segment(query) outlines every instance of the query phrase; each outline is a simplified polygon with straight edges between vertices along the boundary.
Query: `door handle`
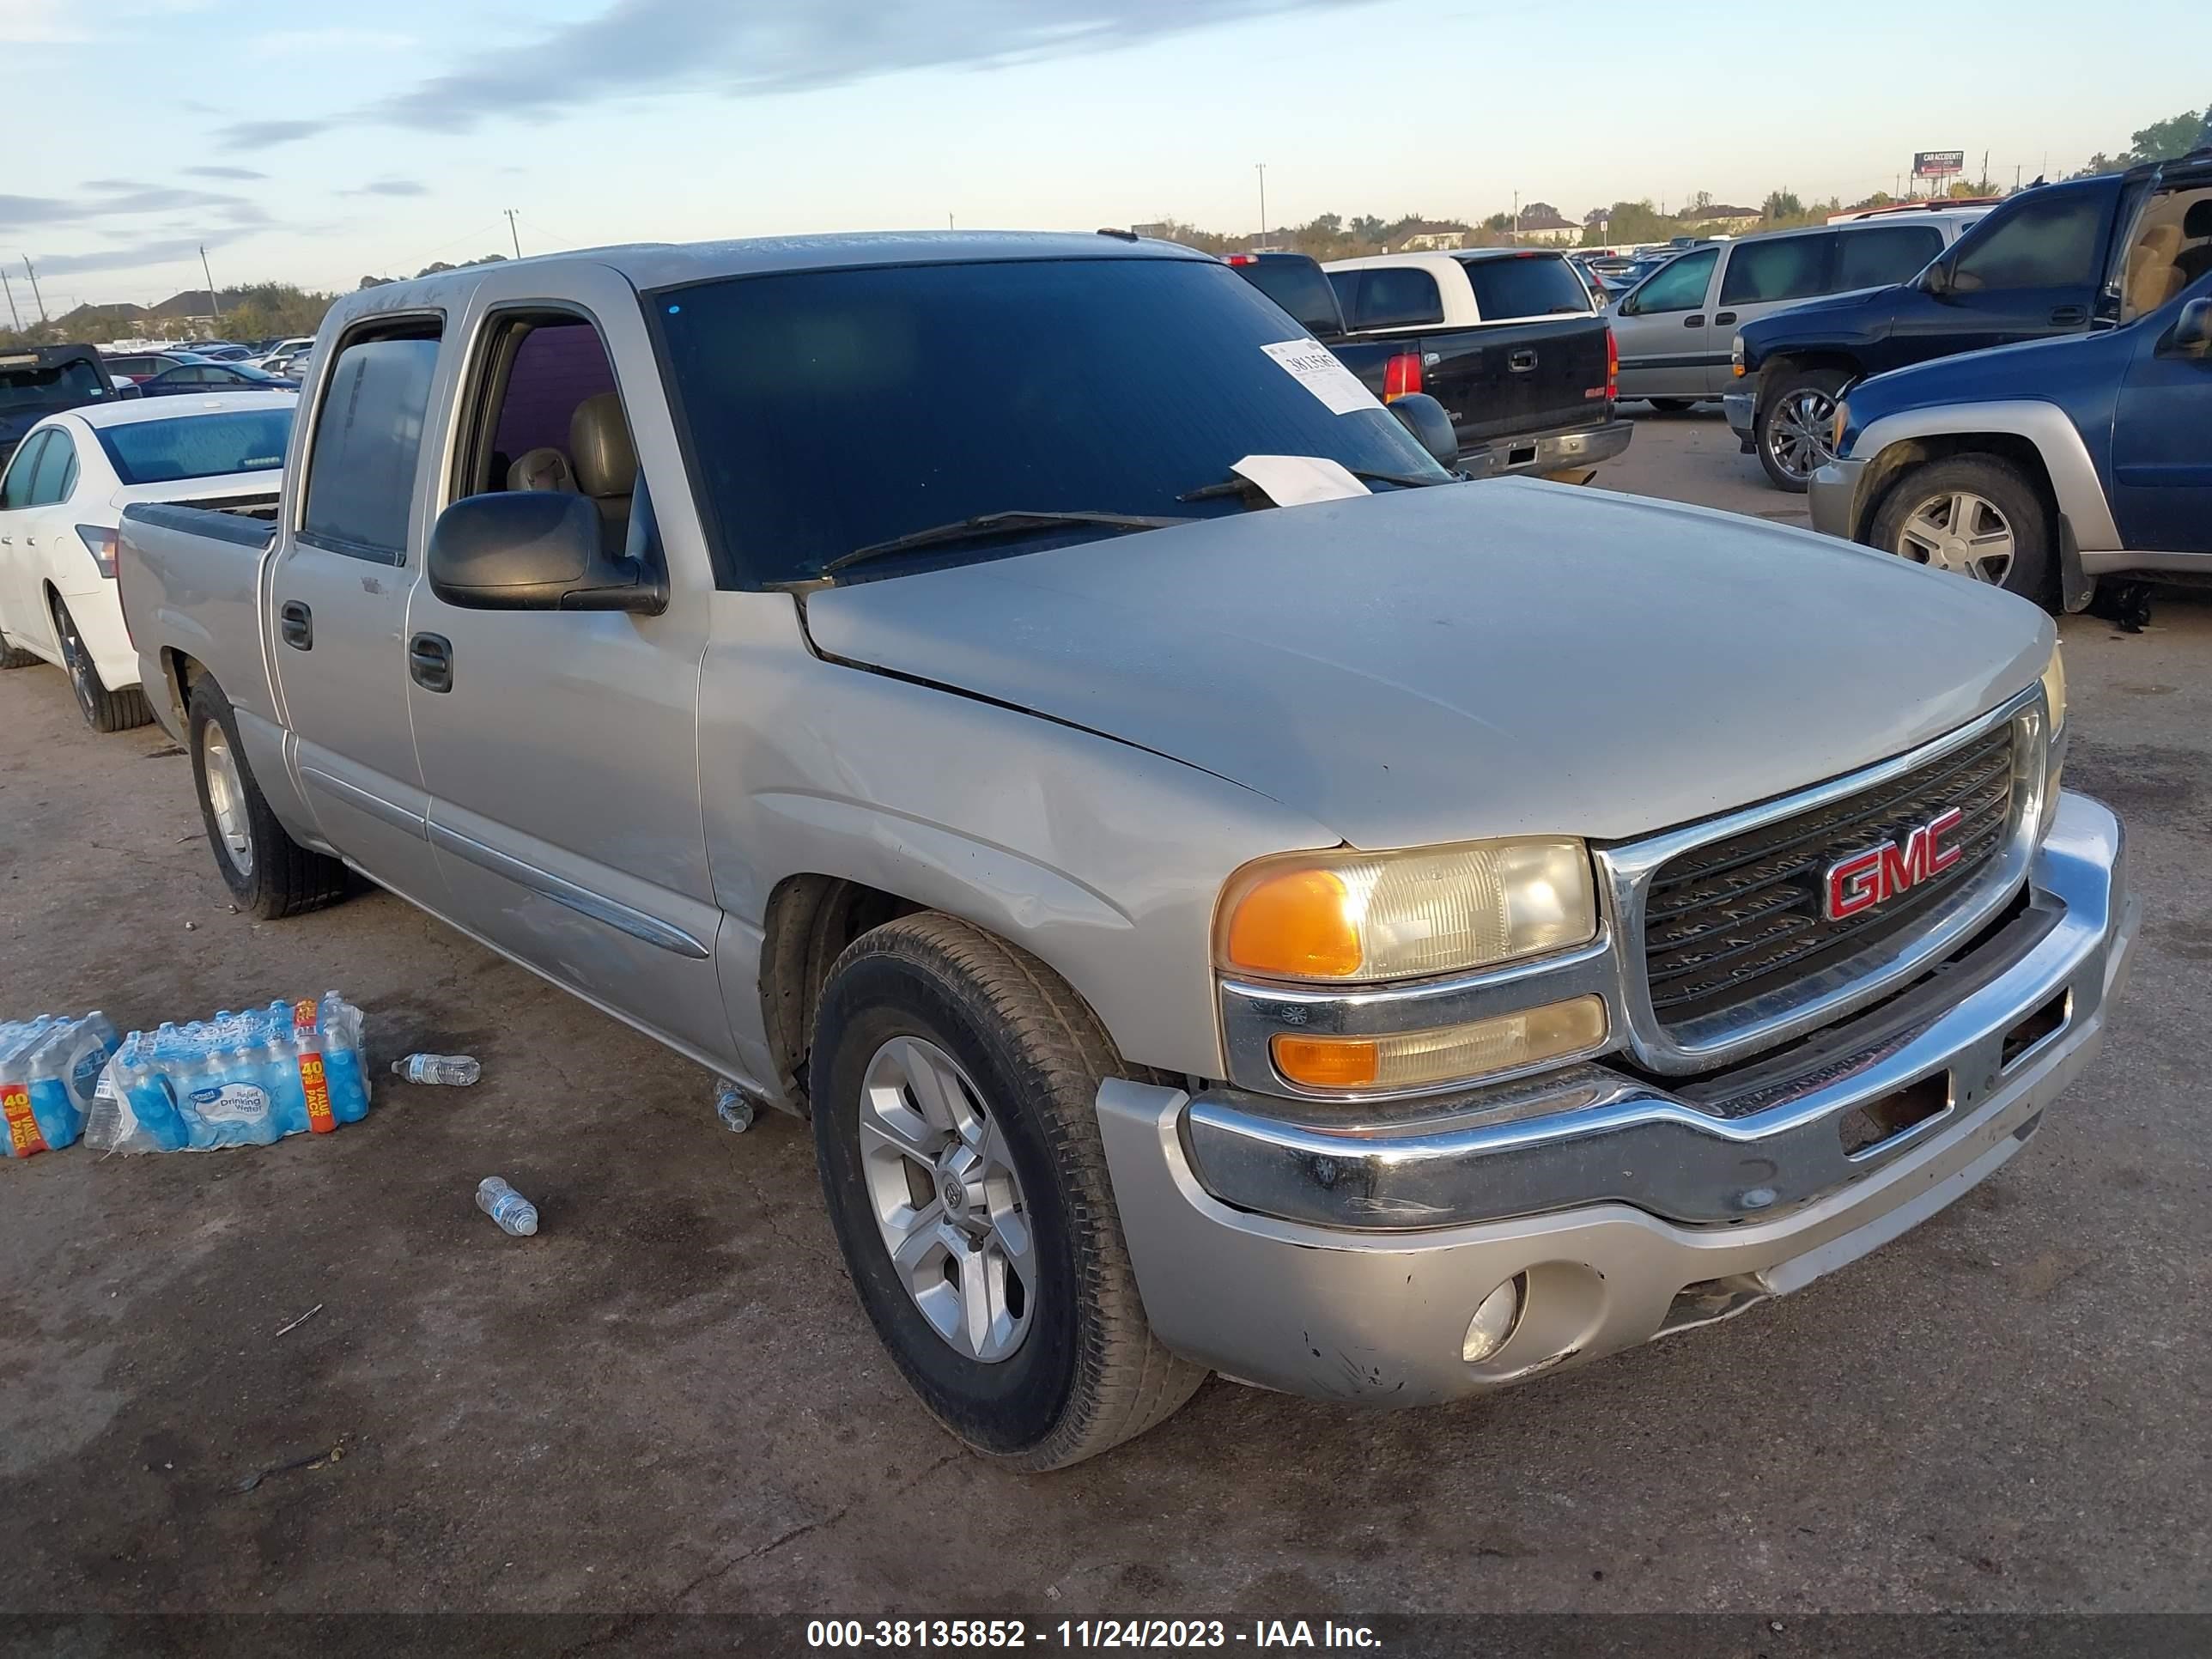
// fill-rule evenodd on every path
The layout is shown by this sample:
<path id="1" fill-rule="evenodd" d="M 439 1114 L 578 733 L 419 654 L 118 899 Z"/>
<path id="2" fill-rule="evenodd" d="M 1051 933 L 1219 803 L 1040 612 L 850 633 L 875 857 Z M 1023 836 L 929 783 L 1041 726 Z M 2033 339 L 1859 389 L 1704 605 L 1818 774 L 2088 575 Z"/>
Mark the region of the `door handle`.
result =
<path id="1" fill-rule="evenodd" d="M 2053 325 L 2076 325 L 2086 321 L 2087 317 L 2087 307 L 2077 304 L 2066 304 L 2055 307 L 2051 313 L 2050 319 Z"/>
<path id="2" fill-rule="evenodd" d="M 453 689 L 451 641 L 442 635 L 418 632 L 409 642 L 409 667 L 412 681 L 434 693 L 447 693 Z"/>
<path id="3" fill-rule="evenodd" d="M 1715 314 L 1711 321 L 1717 325 L 1733 325 L 1737 319 L 1737 313 L 1731 312 L 1722 312 Z"/>
<path id="4" fill-rule="evenodd" d="M 1705 326 L 1707 319 L 1702 313 L 1692 313 L 1685 318 L 1683 325 L 1686 328 L 1694 328 Z"/>
<path id="5" fill-rule="evenodd" d="M 1514 350 L 1509 356 L 1508 362 L 1509 371 L 1517 374 L 1531 372 L 1537 367 L 1538 358 L 1536 351 L 1532 348 L 1523 348 Z"/>
<path id="6" fill-rule="evenodd" d="M 303 651 L 311 650 L 313 646 L 313 626 L 311 608 L 302 601 L 283 601 L 279 607 L 280 635 L 286 645 Z"/>

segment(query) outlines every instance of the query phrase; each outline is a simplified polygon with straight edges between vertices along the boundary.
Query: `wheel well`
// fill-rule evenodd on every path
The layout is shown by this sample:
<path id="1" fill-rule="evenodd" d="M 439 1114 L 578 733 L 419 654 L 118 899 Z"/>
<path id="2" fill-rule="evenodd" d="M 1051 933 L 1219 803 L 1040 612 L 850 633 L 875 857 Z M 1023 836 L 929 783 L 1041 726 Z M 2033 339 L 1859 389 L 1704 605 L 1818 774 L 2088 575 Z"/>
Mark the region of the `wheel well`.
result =
<path id="1" fill-rule="evenodd" d="M 207 671 L 197 659 L 173 647 L 165 647 L 161 651 L 164 684 L 171 708 L 181 730 L 186 713 L 192 689 Z"/>
<path id="2" fill-rule="evenodd" d="M 1849 356 L 1834 352 L 1812 352 L 1798 354 L 1784 353 L 1770 358 L 1761 372 L 1758 402 L 1762 410 L 1777 395 L 1790 373 L 1802 369 L 1835 369 L 1855 380 L 1862 376 L 1861 366 Z"/>
<path id="3" fill-rule="evenodd" d="M 896 894 L 846 878 L 809 873 L 788 877 L 776 885 L 767 903 L 760 974 L 764 1024 L 778 1078 L 791 1102 L 806 1108 L 806 1073 L 816 1012 L 831 968 L 847 946 L 864 933 L 897 918 L 929 908 Z"/>
<path id="4" fill-rule="evenodd" d="M 2048 470 L 2038 447 L 2028 438 L 2008 433 L 1960 433 L 1917 438 L 1887 446 L 1874 459 L 1861 488 L 1858 520 L 1852 527 L 1852 539 L 1863 540 L 1905 473 L 1923 465 L 1963 457 L 1986 456 L 2006 462 L 2021 472 L 2036 489 L 2048 514 L 2055 538 L 2058 532 L 2060 509 Z"/>

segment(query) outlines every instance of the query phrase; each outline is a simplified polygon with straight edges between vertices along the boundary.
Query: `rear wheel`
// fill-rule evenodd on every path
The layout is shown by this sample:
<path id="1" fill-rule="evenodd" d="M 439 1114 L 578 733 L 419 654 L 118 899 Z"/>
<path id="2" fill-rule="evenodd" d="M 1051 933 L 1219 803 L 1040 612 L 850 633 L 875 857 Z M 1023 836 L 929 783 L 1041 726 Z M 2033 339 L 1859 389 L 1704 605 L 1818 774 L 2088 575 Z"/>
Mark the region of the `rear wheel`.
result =
<path id="1" fill-rule="evenodd" d="M 861 1304 L 908 1383 L 945 1426 L 981 1454 L 1021 1471 L 1062 1468 L 1105 1450 L 1164 1420 L 1189 1398 L 1206 1373 L 1160 1346 L 1146 1322 L 1106 1170 L 1094 1100 L 1103 1078 L 1129 1074 L 1089 1006 L 1042 963 L 962 921 L 922 913 L 877 927 L 848 947 L 830 972 L 817 1022 L 810 1084 L 819 1168 L 836 1231 Z"/>
<path id="2" fill-rule="evenodd" d="M 278 919 L 327 905 L 343 896 L 345 868 L 339 861 L 300 846 L 276 819 L 250 770 L 239 738 L 235 714 L 216 682 L 204 678 L 192 687 L 187 718 L 187 738 L 205 829 L 217 867 L 240 908 L 264 920 Z"/>
<path id="3" fill-rule="evenodd" d="M 56 633 L 64 663 L 85 720 L 94 731 L 112 734 L 149 723 L 153 714 L 143 692 L 138 687 L 111 692 L 101 678 L 65 602 L 56 596 L 52 602 Z"/>
<path id="4" fill-rule="evenodd" d="M 1909 560 L 1979 580 L 2047 605 L 2052 597 L 2054 558 L 2050 515 L 2039 489 L 2017 468 L 1993 456 L 1969 455 L 1934 462 L 1905 473 L 1885 497 L 1869 532 L 1871 544 Z"/>
<path id="5" fill-rule="evenodd" d="M 1846 371 L 1835 368 L 1804 368 L 1787 370 L 1772 394 L 1762 398 L 1754 420 L 1754 441 L 1762 467 L 1776 487 L 1791 493 L 1806 493 L 1814 472 L 1835 458 L 1832 434 L 1838 398 L 1851 378 Z"/>
<path id="6" fill-rule="evenodd" d="M 0 671 L 12 670 L 33 665 L 41 660 L 34 653 L 16 647 L 0 641 Z"/>

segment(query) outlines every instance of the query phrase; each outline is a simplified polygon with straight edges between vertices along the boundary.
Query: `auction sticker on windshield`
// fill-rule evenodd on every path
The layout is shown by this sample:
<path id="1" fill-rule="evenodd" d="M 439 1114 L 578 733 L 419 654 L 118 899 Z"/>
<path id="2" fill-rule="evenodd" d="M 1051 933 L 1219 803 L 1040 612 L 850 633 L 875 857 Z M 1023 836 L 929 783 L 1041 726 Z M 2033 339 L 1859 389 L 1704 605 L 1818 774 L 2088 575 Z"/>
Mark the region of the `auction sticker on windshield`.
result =
<path id="1" fill-rule="evenodd" d="M 1324 346 L 1310 337 L 1263 345 L 1262 350 L 1336 415 L 1342 415 L 1382 407 L 1370 392 Z"/>

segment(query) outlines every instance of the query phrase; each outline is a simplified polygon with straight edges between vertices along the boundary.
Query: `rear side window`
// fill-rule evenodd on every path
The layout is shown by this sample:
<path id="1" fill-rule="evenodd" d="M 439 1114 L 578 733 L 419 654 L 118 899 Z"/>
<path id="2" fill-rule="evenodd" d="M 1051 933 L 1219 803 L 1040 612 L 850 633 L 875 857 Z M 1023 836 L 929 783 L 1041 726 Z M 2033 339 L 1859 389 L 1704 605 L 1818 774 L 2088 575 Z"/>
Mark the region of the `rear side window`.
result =
<path id="1" fill-rule="evenodd" d="M 1838 292 L 1904 283 L 1923 269 L 1942 250 L 1942 233 L 1934 225 L 1886 226 L 1840 233 L 1833 288 Z"/>
<path id="2" fill-rule="evenodd" d="M 1839 235 L 1831 233 L 1788 237 L 1738 245 L 1733 251 L 1723 278 L 1719 303 L 1724 306 L 1779 302 L 1808 297 L 1834 290 L 1828 276 Z"/>
<path id="3" fill-rule="evenodd" d="M 1342 325 L 1337 296 L 1328 280 L 1317 265 L 1304 259 L 1262 260 L 1234 267 L 1244 278 L 1277 304 L 1309 332 L 1323 336 L 1341 332 Z"/>
<path id="4" fill-rule="evenodd" d="M 2166 191 L 2152 198 L 2137 220 L 2119 274 L 2122 307 L 2118 320 L 2124 323 L 2156 311 L 2195 287 L 2212 269 L 2212 188 Z"/>
<path id="5" fill-rule="evenodd" d="M 2102 192 L 2083 191 L 2026 201 L 2011 212 L 1992 216 L 1960 242 L 1954 260 L 1952 289 L 1957 294 L 2057 288 L 2093 289 L 2099 283 L 2098 253 L 2107 203 Z"/>
<path id="6" fill-rule="evenodd" d="M 434 323 L 404 325 L 426 331 L 402 337 L 358 337 L 341 345 L 325 384 L 307 459 L 307 478 L 300 539 L 326 550 L 397 565 L 404 562 L 409 521 L 439 343 Z"/>
<path id="7" fill-rule="evenodd" d="M 1357 279 L 1357 295 L 1351 319 L 1354 329 L 1382 329 L 1440 324 L 1443 320 L 1440 293 L 1434 277 L 1426 270 L 1416 268 L 1382 268 L 1345 273 Z"/>
<path id="8" fill-rule="evenodd" d="M 76 482 L 78 468 L 74 442 L 68 434 L 58 428 L 51 430 L 30 482 L 28 505 L 33 507 L 53 505 L 66 500 Z"/>
<path id="9" fill-rule="evenodd" d="M 51 432 L 39 432 L 34 434 L 18 448 L 0 487 L 0 510 L 19 510 L 32 506 L 32 481 L 36 471 L 40 455 L 48 442 Z"/>
<path id="10" fill-rule="evenodd" d="M 1556 255 L 1522 255 L 1498 258 L 1461 259 L 1474 290 L 1480 315 L 1486 322 L 1565 313 L 1585 313 L 1593 309 L 1588 290 L 1565 258 Z"/>

